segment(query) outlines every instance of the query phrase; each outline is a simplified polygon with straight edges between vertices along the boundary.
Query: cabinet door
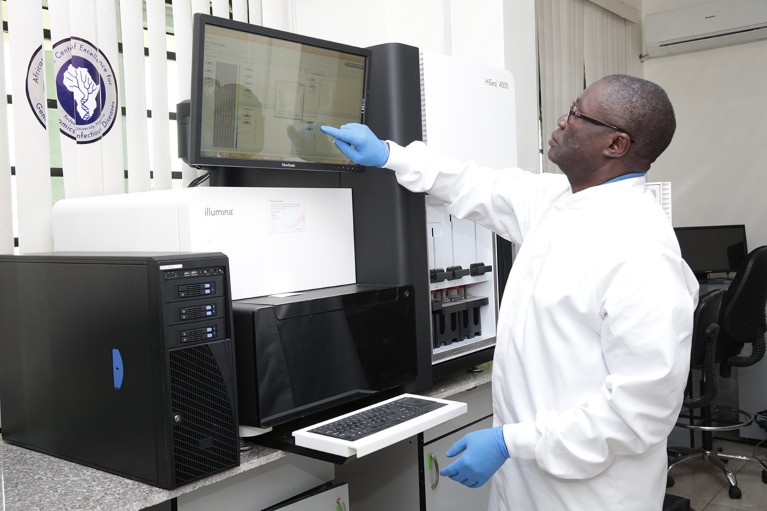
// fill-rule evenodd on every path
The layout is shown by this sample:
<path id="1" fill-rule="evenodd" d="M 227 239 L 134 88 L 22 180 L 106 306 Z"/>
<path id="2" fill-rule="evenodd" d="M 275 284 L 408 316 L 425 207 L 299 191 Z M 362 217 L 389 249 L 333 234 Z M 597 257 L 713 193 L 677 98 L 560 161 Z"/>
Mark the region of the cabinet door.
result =
<path id="1" fill-rule="evenodd" d="M 298 499 L 292 500 L 284 505 L 279 505 L 271 508 L 267 511 L 351 511 L 349 504 L 348 484 L 340 484 L 329 489 Z"/>
<path id="2" fill-rule="evenodd" d="M 293 454 L 289 455 L 258 467 L 201 487 L 177 497 L 177 511 L 208 511 L 212 510 L 243 511 L 261 510 L 277 503 L 286 503 L 295 496 L 310 491 L 333 480 L 335 476 L 335 466 L 331 463 Z"/>
<path id="3" fill-rule="evenodd" d="M 425 473 L 425 487 L 424 487 L 426 507 L 425 511 L 457 511 L 476 510 L 480 511 L 486 509 L 489 500 L 490 482 L 479 488 L 469 488 L 448 478 L 439 475 L 439 470 L 452 462 L 456 458 L 447 458 L 444 453 L 465 434 L 472 431 L 492 427 L 492 417 L 486 417 L 485 419 L 460 429 L 449 435 L 433 442 L 424 445 L 423 450 Z"/>

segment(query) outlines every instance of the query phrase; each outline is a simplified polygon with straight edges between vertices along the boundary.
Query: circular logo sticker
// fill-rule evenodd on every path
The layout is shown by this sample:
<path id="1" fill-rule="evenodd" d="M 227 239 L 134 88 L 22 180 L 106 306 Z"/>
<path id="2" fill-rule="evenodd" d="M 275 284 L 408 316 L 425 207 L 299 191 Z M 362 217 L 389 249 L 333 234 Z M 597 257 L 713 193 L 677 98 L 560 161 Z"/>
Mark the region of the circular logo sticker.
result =
<path id="1" fill-rule="evenodd" d="M 62 134 L 82 144 L 94 142 L 106 135 L 114 124 L 118 114 L 118 93 L 116 79 L 111 65 L 105 55 L 88 41 L 80 38 L 74 37 L 57 42 L 52 48 L 53 57 L 56 97 L 58 103 L 59 129 Z M 41 47 L 38 48 L 30 61 L 27 74 L 27 96 L 30 106 L 42 125 L 46 126 L 46 102 L 43 78 L 44 72 L 44 55 Z"/>

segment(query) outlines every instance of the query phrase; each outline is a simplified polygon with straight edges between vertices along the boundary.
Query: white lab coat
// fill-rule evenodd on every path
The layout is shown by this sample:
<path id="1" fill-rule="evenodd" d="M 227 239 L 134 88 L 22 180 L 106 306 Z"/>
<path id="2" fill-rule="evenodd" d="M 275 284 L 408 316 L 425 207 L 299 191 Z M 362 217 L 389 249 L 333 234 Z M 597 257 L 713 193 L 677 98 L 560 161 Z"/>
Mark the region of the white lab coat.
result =
<path id="1" fill-rule="evenodd" d="M 661 511 L 667 468 L 666 441 L 680 410 L 688 374 L 693 312 L 697 302 L 698 284 L 682 258 L 670 222 L 644 186 L 644 176 L 596 186 L 573 195 L 565 175 L 535 174 L 518 169 L 489 169 L 432 154 L 423 143 L 416 142 L 405 148 L 390 142 L 390 158 L 385 166 L 395 171 L 399 183 L 412 191 L 429 193 L 447 202 L 450 213 L 460 218 L 471 218 L 521 246 L 508 278 L 500 310 L 493 373 L 494 424 L 502 426 L 510 458 L 493 477 L 489 510 Z"/>

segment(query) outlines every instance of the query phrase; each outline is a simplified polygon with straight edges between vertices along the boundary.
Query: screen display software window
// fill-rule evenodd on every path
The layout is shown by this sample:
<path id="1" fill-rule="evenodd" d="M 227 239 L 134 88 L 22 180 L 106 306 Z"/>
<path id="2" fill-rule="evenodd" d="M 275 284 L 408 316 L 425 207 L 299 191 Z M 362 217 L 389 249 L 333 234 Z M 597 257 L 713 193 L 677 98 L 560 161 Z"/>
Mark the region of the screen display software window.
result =
<path id="1" fill-rule="evenodd" d="M 318 129 L 323 124 L 336 126 L 361 120 L 365 73 L 365 57 L 213 26 L 207 26 L 205 35 L 203 75 L 201 155 L 211 157 L 298 160 L 345 164 L 350 161 L 332 144 L 332 139 Z"/>

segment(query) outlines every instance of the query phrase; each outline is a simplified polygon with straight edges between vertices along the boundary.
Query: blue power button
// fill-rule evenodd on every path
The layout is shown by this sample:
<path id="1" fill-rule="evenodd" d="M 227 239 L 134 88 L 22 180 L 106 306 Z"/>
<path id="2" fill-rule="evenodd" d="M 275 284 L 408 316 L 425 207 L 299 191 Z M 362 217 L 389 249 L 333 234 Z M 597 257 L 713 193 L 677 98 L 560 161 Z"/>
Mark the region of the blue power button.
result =
<path id="1" fill-rule="evenodd" d="M 124 373 L 123 362 L 119 349 L 112 349 L 112 359 L 113 381 L 113 385 L 115 389 L 119 390 L 122 386 Z"/>

